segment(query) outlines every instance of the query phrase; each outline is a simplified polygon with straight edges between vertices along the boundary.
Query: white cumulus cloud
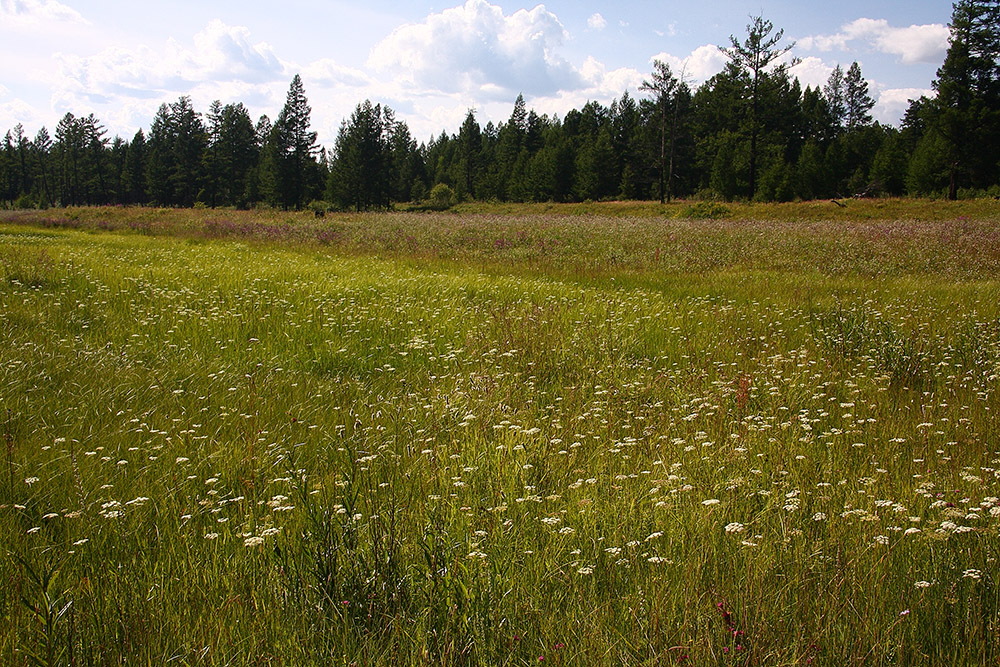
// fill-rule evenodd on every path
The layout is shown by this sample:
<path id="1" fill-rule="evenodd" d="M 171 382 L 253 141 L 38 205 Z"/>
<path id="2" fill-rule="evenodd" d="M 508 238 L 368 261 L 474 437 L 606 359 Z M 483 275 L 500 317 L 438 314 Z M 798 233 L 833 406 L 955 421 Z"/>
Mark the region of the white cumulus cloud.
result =
<path id="1" fill-rule="evenodd" d="M 871 113 L 874 119 L 884 124 L 898 125 L 909 105 L 911 100 L 915 100 L 923 96 L 934 97 L 934 89 L 912 88 L 895 88 L 882 90 Z"/>
<path id="2" fill-rule="evenodd" d="M 826 63 L 820 58 L 813 56 L 808 56 L 803 58 L 794 66 L 789 69 L 790 76 L 798 79 L 803 87 L 820 88 L 827 83 L 834 68 L 835 67 Z"/>
<path id="3" fill-rule="evenodd" d="M 0 0 L 0 23 L 8 27 L 36 27 L 58 22 L 89 24 L 87 20 L 78 12 L 70 7 L 54 0 Z"/>
<path id="4" fill-rule="evenodd" d="M 0 128 L 4 128 L 4 131 L 12 128 L 19 123 L 23 125 L 30 134 L 32 128 L 40 127 L 43 123 L 43 118 L 39 112 L 31 105 L 20 98 L 7 102 L 0 103 Z"/>
<path id="5" fill-rule="evenodd" d="M 594 13 L 589 17 L 587 21 L 587 25 L 592 29 L 597 30 L 603 30 L 607 26 L 607 22 L 604 18 L 600 13 Z"/>
<path id="6" fill-rule="evenodd" d="M 798 40 L 798 47 L 808 50 L 828 51 L 833 50 L 850 51 L 854 42 L 861 42 L 880 52 L 897 56 L 903 64 L 928 63 L 937 63 L 942 61 L 948 47 L 949 30 L 947 26 L 940 24 L 911 25 L 907 27 L 892 27 L 886 19 L 859 18 L 841 27 L 840 32 L 834 34 L 809 36 Z"/>
<path id="7" fill-rule="evenodd" d="M 675 76 L 679 78 L 683 75 L 688 84 L 695 86 L 703 83 L 724 69 L 728 60 L 724 53 L 715 45 L 706 44 L 698 47 L 686 56 L 680 57 L 664 52 L 654 56 L 650 59 L 650 63 L 659 60 L 669 65 Z"/>
<path id="8" fill-rule="evenodd" d="M 557 17 L 540 4 L 531 10 L 521 10 L 506 16 L 501 7 L 482 0 L 468 0 L 465 4 L 429 16 L 421 22 L 400 27 L 375 46 L 369 57 L 369 66 L 419 90 L 446 93 L 499 90 L 507 94 L 520 91 L 533 95 L 543 95 L 580 87 L 582 82 L 578 72 L 556 52 L 568 35 Z"/>
<path id="9" fill-rule="evenodd" d="M 185 95 L 196 85 L 208 83 L 237 82 L 250 85 L 282 80 L 289 76 L 285 66 L 267 43 L 252 43 L 248 29 L 241 26 L 230 26 L 213 19 L 205 29 L 195 35 L 189 47 L 171 38 L 164 46 L 153 48 L 146 46 L 135 48 L 110 47 L 92 55 L 56 54 L 58 69 L 51 77 L 57 91 L 71 92 L 101 100 L 118 95 L 149 96 L 165 91 L 176 91 Z"/>

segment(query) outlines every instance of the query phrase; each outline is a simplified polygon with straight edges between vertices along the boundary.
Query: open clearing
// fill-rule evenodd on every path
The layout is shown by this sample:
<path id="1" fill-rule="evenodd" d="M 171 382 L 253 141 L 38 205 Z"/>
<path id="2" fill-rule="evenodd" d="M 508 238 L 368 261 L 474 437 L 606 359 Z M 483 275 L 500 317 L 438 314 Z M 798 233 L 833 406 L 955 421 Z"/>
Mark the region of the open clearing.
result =
<path id="1" fill-rule="evenodd" d="M 0 662 L 56 664 L 540 664 L 995 664 L 1000 654 L 1000 422 L 1000 210 L 993 202 L 958 207 L 900 202 L 897 209 L 851 201 L 847 209 L 729 209 L 721 221 L 598 208 L 589 216 L 527 211 L 309 217 L 299 214 L 107 209 L 2 214 L 0 218 L 0 551 Z"/>

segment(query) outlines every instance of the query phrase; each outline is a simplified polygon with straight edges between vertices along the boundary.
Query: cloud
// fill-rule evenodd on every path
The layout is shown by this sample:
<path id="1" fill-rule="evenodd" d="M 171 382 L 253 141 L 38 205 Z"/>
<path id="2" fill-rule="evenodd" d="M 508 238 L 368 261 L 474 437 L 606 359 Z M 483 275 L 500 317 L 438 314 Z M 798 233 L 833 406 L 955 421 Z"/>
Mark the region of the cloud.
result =
<path id="1" fill-rule="evenodd" d="M 814 88 L 821 87 L 826 84 L 835 66 L 826 64 L 822 59 L 814 56 L 808 56 L 801 59 L 799 63 L 788 70 L 791 76 L 798 79 L 803 87 L 810 86 Z"/>
<path id="2" fill-rule="evenodd" d="M 161 97 L 166 91 L 187 94 L 201 85 L 238 82 L 242 88 L 284 80 L 290 76 L 286 66 L 267 43 L 252 43 L 248 29 L 241 26 L 229 26 L 218 20 L 214 20 L 194 36 L 190 47 L 172 39 L 155 49 L 145 45 L 135 48 L 110 47 L 86 57 L 70 54 L 56 53 L 57 71 L 49 75 L 57 95 L 79 97 L 99 102 L 105 102 L 118 96 L 133 98 Z"/>
<path id="3" fill-rule="evenodd" d="M 950 32 L 947 26 L 940 24 L 912 25 L 908 27 L 892 27 L 886 19 L 860 18 L 841 27 L 841 31 L 831 35 L 819 35 L 806 37 L 798 40 L 798 47 L 807 50 L 829 51 L 834 50 L 847 51 L 851 50 L 852 42 L 864 42 L 879 52 L 897 56 L 903 64 L 929 63 L 934 64 L 942 61 L 947 50 Z"/>
<path id="4" fill-rule="evenodd" d="M 531 10 L 520 10 L 508 16 L 500 7 L 481 0 L 469 0 L 463 5 L 430 15 L 423 22 L 401 26 L 374 47 L 367 62 L 373 69 L 390 74 L 399 82 L 418 90 L 449 93 L 478 91 L 488 95 L 491 91 L 508 96 L 519 91 L 532 95 L 545 95 L 578 88 L 583 84 L 578 72 L 556 52 L 568 35 L 557 17 L 540 5 Z"/>
<path id="5" fill-rule="evenodd" d="M 587 21 L 587 25 L 592 29 L 597 30 L 603 30 L 607 26 L 607 22 L 604 18 L 600 13 L 594 13 L 589 17 Z"/>
<path id="6" fill-rule="evenodd" d="M 43 117 L 33 106 L 23 100 L 18 98 L 8 102 L 0 103 L 0 128 L 9 129 L 20 123 L 31 133 L 31 128 L 41 127 L 43 121 Z"/>
<path id="7" fill-rule="evenodd" d="M 650 60 L 650 64 L 659 59 L 670 66 L 675 76 L 680 78 L 683 72 L 684 79 L 690 84 L 696 85 L 704 82 L 723 70 L 728 60 L 724 53 L 716 45 L 701 45 L 683 58 L 664 52 L 654 56 Z"/>
<path id="8" fill-rule="evenodd" d="M 883 124 L 897 125 L 902 118 L 909 105 L 911 100 L 918 99 L 922 96 L 934 97 L 933 89 L 911 88 L 896 88 L 881 91 L 872 112 L 873 118 Z"/>
<path id="9" fill-rule="evenodd" d="M 309 81 L 328 86 L 335 85 L 353 87 L 361 87 L 372 83 L 371 78 L 362 71 L 340 65 L 332 59 L 325 58 L 310 63 L 301 69 L 301 76 Z"/>
<path id="10" fill-rule="evenodd" d="M 90 24 L 80 13 L 68 6 L 54 0 L 0 0 L 0 18 L 4 26 L 21 27 L 35 27 L 47 25 L 56 22 Z"/>

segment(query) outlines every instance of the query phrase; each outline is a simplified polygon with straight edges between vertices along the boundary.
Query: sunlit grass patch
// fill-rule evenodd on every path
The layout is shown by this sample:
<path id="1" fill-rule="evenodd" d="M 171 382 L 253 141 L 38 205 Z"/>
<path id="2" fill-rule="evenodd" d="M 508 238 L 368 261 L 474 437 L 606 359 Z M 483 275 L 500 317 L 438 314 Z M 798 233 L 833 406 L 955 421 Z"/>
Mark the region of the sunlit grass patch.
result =
<path id="1" fill-rule="evenodd" d="M 539 664 L 700 664 L 989 663 L 998 657 L 996 562 L 1000 513 L 997 381 L 1000 376 L 1000 301 L 986 221 L 968 229 L 980 246 L 968 256 L 969 236 L 926 223 L 851 228 L 841 239 L 834 224 L 754 226 L 748 223 L 437 216 L 358 217 L 337 221 L 346 240 L 318 243 L 303 220 L 287 238 L 228 232 L 209 239 L 201 220 L 180 223 L 173 212 L 142 211 L 139 220 L 170 219 L 157 233 L 6 227 L 0 235 L 0 538 L 3 542 L 0 653 L 5 662 L 47 661 L 326 664 Z M 940 246 L 925 253 L 918 240 L 934 237 Z"/>

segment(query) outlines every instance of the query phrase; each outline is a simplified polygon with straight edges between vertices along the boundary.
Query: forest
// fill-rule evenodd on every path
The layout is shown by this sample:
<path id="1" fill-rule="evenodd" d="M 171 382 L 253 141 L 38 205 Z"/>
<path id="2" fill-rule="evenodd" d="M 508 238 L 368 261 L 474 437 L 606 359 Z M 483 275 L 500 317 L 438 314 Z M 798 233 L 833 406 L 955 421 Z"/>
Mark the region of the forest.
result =
<path id="1" fill-rule="evenodd" d="M 206 113 L 198 112 L 187 95 L 160 107 L 147 130 L 111 139 L 98 117 L 66 114 L 51 133 L 43 126 L 32 139 L 20 124 L 6 132 L 0 151 L 0 208 L 96 205 L 316 208 L 339 210 L 376 210 L 406 203 L 444 208 L 457 201 L 554 202 L 625 199 L 666 201 L 674 197 L 750 201 L 781 201 L 873 196 L 920 196 L 956 198 L 1000 195 L 1000 23 L 1000 4 L 994 0 L 963 0 L 954 5 L 949 49 L 933 83 L 934 96 L 912 100 L 898 127 L 876 123 L 870 114 L 875 102 L 858 63 L 836 67 L 823 87 L 804 87 L 790 73 L 789 44 L 782 31 L 762 17 L 752 17 L 743 37 L 730 36 L 725 69 L 693 90 L 680 73 L 658 60 L 635 98 L 627 92 L 607 106 L 592 101 L 559 117 L 535 113 L 519 95 L 507 122 L 480 124 L 471 108 L 458 131 L 419 144 L 390 107 L 365 100 L 342 123 L 333 148 L 320 147 L 311 128 L 311 111 L 300 76 L 293 77 L 284 106 L 274 121 L 263 115 L 255 122 L 244 104 L 213 102 Z"/>

